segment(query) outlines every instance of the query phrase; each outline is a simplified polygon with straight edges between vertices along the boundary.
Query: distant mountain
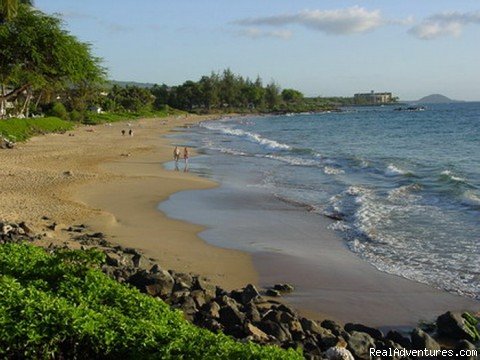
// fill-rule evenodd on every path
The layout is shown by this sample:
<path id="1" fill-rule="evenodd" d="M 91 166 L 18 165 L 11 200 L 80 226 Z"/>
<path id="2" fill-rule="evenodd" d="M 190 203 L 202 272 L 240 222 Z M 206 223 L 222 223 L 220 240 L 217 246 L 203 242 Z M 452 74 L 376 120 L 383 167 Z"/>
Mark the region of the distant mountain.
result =
<path id="1" fill-rule="evenodd" d="M 432 104 L 449 103 L 460 102 L 456 100 L 453 100 L 443 95 L 439 94 L 433 94 L 424 97 L 416 101 L 413 102 L 418 103 L 425 103 Z"/>
<path id="2" fill-rule="evenodd" d="M 110 86 L 117 85 L 122 87 L 129 86 L 134 86 L 142 88 L 151 88 L 155 85 L 152 83 L 146 83 L 131 81 L 121 81 L 111 80 L 108 82 L 112 85 Z"/>

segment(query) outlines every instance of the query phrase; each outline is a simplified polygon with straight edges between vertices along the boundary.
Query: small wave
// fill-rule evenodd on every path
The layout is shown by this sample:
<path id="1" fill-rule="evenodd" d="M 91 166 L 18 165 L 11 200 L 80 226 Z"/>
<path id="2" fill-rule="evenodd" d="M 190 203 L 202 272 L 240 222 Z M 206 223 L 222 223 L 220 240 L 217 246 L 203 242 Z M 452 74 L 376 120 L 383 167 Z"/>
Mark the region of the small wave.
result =
<path id="1" fill-rule="evenodd" d="M 464 203 L 475 208 L 479 208 L 480 210 L 480 195 L 475 193 L 473 190 L 468 190 L 464 192 L 463 197 L 463 203 Z"/>
<path id="2" fill-rule="evenodd" d="M 211 150 L 219 151 L 220 152 L 226 154 L 237 156 L 249 156 L 249 154 L 244 152 L 231 149 L 227 148 L 217 147 L 210 147 Z"/>
<path id="3" fill-rule="evenodd" d="M 336 221 L 327 226 L 330 229 L 336 231 L 342 232 L 346 232 L 351 230 L 351 226 L 346 223 L 347 222 L 341 221 Z"/>
<path id="4" fill-rule="evenodd" d="M 442 176 L 452 181 L 459 182 L 466 182 L 466 179 L 459 176 L 453 173 L 453 172 L 449 170 L 445 170 L 441 172 L 441 174 Z"/>
<path id="5" fill-rule="evenodd" d="M 201 126 L 209 130 L 215 131 L 219 131 L 227 135 L 234 136 L 243 137 L 252 142 L 257 143 L 269 149 L 276 150 L 287 150 L 291 149 L 291 146 L 263 137 L 258 134 L 238 129 L 227 127 L 220 124 L 216 124 L 202 123 Z"/>
<path id="6" fill-rule="evenodd" d="M 398 167 L 392 164 L 389 164 L 385 172 L 386 175 L 389 176 L 395 176 L 399 175 L 412 176 L 413 174 L 413 173 Z"/>
<path id="7" fill-rule="evenodd" d="M 422 189 L 422 185 L 418 184 L 419 183 L 415 183 L 413 184 L 407 185 L 396 188 L 388 192 L 388 199 L 391 200 L 399 200 L 399 199 L 403 200 L 407 199 L 414 200 L 418 198 L 418 196 L 415 196 L 411 193 L 419 191 Z"/>
<path id="8" fill-rule="evenodd" d="M 297 158 L 299 157 L 287 156 L 273 155 L 269 154 L 264 156 L 258 155 L 259 156 L 271 159 L 280 161 L 296 166 L 315 166 L 319 164 L 315 161 L 316 160 Z"/>
<path id="9" fill-rule="evenodd" d="M 344 174 L 345 172 L 344 170 L 332 167 L 326 166 L 325 167 L 323 170 L 325 174 L 330 175 L 335 175 Z"/>

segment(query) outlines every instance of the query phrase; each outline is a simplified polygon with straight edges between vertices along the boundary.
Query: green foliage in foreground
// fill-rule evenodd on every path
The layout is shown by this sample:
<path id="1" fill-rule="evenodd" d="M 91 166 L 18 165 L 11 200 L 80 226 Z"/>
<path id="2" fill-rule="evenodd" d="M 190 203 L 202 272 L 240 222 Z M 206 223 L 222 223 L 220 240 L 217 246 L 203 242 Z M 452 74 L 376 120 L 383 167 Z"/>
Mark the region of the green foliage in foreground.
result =
<path id="1" fill-rule="evenodd" d="M 14 119 L 0 120 L 0 135 L 12 141 L 24 141 L 32 136 L 44 133 L 60 132 L 69 130 L 73 128 L 73 124 L 67 121 L 65 121 L 56 117 L 47 117 L 43 118 Z"/>
<path id="2" fill-rule="evenodd" d="M 103 254 L 96 251 L 61 251 L 51 254 L 40 248 L 25 244 L 9 244 L 0 246 L 0 357 L 41 359 L 62 358 L 88 359 L 97 358 L 124 359 L 302 359 L 301 355 L 291 350 L 287 351 L 274 347 L 264 347 L 250 343 L 242 344 L 222 334 L 215 334 L 192 325 L 183 319 L 181 313 L 170 309 L 164 302 L 140 293 L 135 289 L 123 285 L 108 277 L 94 267 L 103 261 Z"/>
<path id="3" fill-rule="evenodd" d="M 105 123 L 139 119 L 140 118 L 152 118 L 165 117 L 175 115 L 181 115 L 186 113 L 186 112 L 178 110 L 166 106 L 160 110 L 145 111 L 133 112 L 107 112 L 98 114 L 93 112 L 86 114 L 85 119 L 82 121 L 86 124 L 100 124 Z"/>

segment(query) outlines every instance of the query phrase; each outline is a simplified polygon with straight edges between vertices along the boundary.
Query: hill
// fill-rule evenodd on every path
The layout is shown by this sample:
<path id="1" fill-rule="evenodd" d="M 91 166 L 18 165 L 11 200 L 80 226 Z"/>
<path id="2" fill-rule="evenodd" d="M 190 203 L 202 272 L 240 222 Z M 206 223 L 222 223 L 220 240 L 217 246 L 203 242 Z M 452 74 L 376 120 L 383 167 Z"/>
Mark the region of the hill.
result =
<path id="1" fill-rule="evenodd" d="M 432 104 L 447 103 L 451 103 L 458 102 L 457 100 L 453 100 L 443 95 L 439 94 L 433 94 L 424 97 L 414 102 L 419 103 L 427 103 Z"/>

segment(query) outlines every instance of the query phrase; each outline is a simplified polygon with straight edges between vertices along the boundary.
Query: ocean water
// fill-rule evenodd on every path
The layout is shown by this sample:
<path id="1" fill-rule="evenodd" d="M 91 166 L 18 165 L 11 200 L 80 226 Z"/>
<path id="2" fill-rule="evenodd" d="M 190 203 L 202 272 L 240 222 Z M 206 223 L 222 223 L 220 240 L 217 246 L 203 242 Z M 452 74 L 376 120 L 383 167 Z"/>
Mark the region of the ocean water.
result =
<path id="1" fill-rule="evenodd" d="M 480 299 L 480 103 L 458 103 L 427 106 L 425 111 L 395 111 L 392 107 L 350 108 L 338 113 L 308 114 L 284 116 L 243 117 L 204 122 L 181 135 L 189 145 L 196 146 L 202 155 L 192 160 L 192 170 L 222 181 L 223 174 L 238 173 L 238 177 L 230 177 L 229 181 L 236 181 L 242 186 L 255 188 L 320 216 L 329 215 L 337 220 L 330 226 L 342 236 L 348 249 L 380 270 L 472 298 Z"/>

